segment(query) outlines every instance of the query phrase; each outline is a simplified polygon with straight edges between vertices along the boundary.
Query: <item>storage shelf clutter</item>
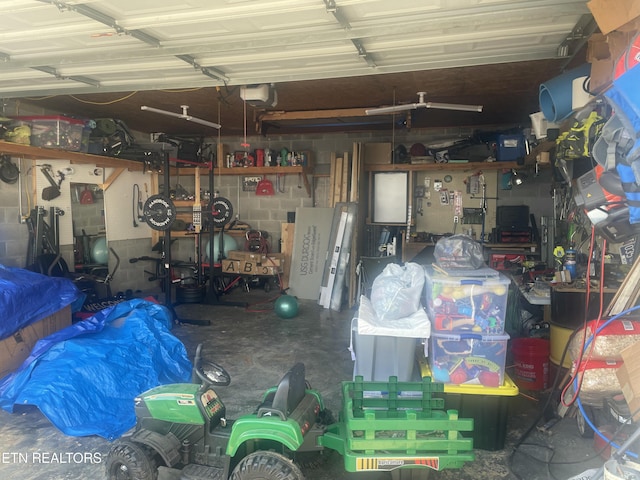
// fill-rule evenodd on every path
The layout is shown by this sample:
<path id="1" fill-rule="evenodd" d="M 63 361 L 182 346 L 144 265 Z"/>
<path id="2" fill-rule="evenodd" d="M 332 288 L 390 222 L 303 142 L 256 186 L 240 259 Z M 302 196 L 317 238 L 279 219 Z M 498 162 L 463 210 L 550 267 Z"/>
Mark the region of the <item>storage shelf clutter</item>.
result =
<path id="1" fill-rule="evenodd" d="M 48 116 L 19 116 L 12 119 L 5 134 L 5 139 L 27 145 L 38 147 L 58 149 L 75 152 L 88 152 L 90 128 L 88 120 L 73 118 L 60 115 L 52 115 Z"/>

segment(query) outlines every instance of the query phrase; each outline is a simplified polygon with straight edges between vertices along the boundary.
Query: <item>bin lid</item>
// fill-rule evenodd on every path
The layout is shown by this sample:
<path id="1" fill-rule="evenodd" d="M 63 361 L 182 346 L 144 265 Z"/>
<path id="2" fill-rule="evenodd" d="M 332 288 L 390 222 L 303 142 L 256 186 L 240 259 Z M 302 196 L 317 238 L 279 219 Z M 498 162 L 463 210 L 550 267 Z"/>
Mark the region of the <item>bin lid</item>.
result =
<path id="1" fill-rule="evenodd" d="M 382 320 L 376 315 L 371 303 L 370 299 L 363 295 L 360 299 L 360 304 L 355 319 L 354 317 L 358 334 L 363 335 L 377 335 L 398 337 L 421 338 L 430 338 L 431 324 L 427 315 L 424 309 L 420 308 L 410 316 L 392 320 L 388 319 Z"/>

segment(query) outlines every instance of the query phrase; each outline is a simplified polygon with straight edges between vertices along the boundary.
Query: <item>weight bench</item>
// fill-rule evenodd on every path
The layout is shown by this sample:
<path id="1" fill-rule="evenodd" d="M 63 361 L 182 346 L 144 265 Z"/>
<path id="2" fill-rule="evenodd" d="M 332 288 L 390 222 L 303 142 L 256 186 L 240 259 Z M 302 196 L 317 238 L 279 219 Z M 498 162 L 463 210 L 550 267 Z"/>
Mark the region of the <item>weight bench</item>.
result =
<path id="1" fill-rule="evenodd" d="M 262 404 L 258 407 L 257 416 L 259 418 L 266 416 L 278 416 L 281 420 L 285 421 L 302 401 L 306 394 L 305 368 L 303 363 L 296 363 L 282 378 L 276 387 L 267 393 Z"/>

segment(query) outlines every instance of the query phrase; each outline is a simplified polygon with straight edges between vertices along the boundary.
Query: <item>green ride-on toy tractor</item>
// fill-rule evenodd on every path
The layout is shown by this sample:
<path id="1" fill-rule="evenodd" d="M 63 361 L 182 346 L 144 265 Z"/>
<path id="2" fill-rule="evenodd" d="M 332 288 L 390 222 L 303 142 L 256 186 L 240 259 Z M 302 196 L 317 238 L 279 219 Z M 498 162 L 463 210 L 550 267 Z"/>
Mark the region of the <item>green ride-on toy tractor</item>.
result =
<path id="1" fill-rule="evenodd" d="M 459 468 L 466 462 L 474 460 L 472 439 L 463 437 L 460 433 L 473 431 L 473 419 L 459 419 L 456 411 L 442 411 L 444 399 L 434 397 L 432 393 L 443 391 L 443 385 L 425 379 L 421 382 L 398 382 L 394 376 L 387 382 L 364 382 L 360 376 L 354 382 L 342 382 L 343 403 L 338 422 L 325 407 L 321 395 L 306 381 L 304 364 L 298 362 L 283 376 L 278 385 L 268 389 L 255 411 L 233 420 L 226 418 L 224 405 L 212 387 L 229 385 L 231 376 L 219 365 L 202 359 L 200 344 L 195 355 L 192 383 L 163 385 L 148 391 L 135 398 L 137 425 L 113 444 L 106 461 L 108 480 L 256 480 L 304 480 L 300 465 L 302 458 L 336 451 L 343 456 L 345 468 L 348 472 L 395 471 L 394 477 L 417 477 L 417 468 L 424 471 Z"/>

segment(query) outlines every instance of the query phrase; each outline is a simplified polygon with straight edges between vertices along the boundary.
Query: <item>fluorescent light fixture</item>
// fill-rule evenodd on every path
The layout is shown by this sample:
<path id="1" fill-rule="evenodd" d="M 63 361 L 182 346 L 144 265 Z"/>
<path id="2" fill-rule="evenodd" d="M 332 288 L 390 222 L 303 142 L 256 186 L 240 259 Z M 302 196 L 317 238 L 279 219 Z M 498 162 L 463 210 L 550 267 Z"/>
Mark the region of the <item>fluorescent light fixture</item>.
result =
<path id="1" fill-rule="evenodd" d="M 410 104 L 399 105 L 368 109 L 364 110 L 367 115 L 375 115 L 386 114 L 421 108 L 436 109 L 460 111 L 477 112 L 482 112 L 484 106 L 480 105 L 452 104 L 452 103 L 425 102 L 424 99 L 426 92 L 418 92 L 419 98 L 419 102 Z"/>
<path id="2" fill-rule="evenodd" d="M 181 105 L 182 113 L 176 113 L 155 108 L 146 106 L 140 106 L 141 110 L 160 114 L 177 118 L 189 121 L 217 129 L 221 129 L 221 125 L 216 123 L 211 122 L 189 115 L 187 111 L 189 106 L 185 105 Z"/>

